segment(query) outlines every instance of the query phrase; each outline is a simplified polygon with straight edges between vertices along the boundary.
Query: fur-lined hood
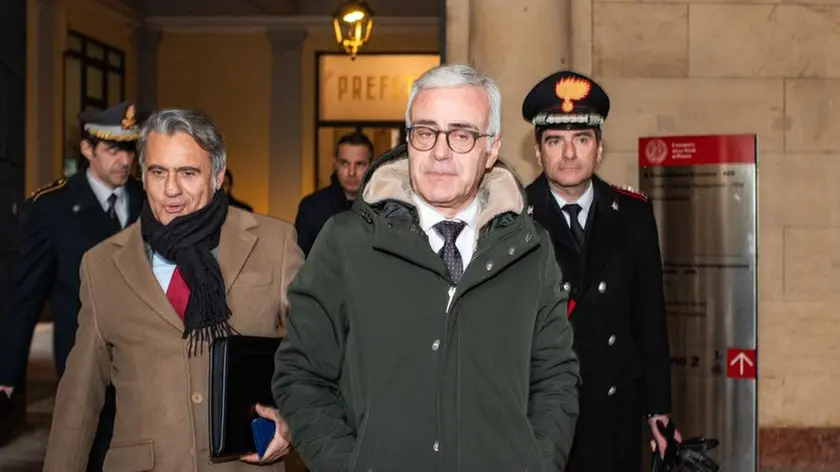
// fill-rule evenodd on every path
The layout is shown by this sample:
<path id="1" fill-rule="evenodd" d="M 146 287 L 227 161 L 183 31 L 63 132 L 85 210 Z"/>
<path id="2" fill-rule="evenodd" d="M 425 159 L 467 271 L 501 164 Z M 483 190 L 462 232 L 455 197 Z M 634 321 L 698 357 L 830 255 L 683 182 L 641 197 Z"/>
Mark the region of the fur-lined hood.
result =
<path id="1" fill-rule="evenodd" d="M 363 190 L 360 195 L 363 202 L 373 207 L 390 200 L 395 201 L 413 208 L 413 191 L 410 180 L 407 147 L 403 144 L 383 155 L 376 160 L 365 175 L 362 186 Z M 519 216 L 525 212 L 527 201 L 525 190 L 512 171 L 498 160 L 493 168 L 485 174 L 478 191 L 479 211 L 477 226 L 482 228 L 499 216 L 512 213 Z"/>

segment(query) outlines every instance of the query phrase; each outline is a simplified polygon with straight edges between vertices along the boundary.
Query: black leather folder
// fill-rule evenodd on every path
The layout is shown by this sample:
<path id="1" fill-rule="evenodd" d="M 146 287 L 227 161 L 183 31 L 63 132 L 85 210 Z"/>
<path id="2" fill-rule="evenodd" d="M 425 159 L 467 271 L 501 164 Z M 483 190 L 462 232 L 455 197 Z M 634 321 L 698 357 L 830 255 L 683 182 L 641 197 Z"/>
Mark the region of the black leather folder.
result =
<path id="1" fill-rule="evenodd" d="M 235 335 L 215 340 L 210 351 L 210 395 L 209 408 L 211 461 L 218 462 L 237 459 L 243 455 L 254 452 L 255 448 L 251 426 L 251 421 L 257 417 L 254 407 L 257 403 L 268 406 L 274 407 L 271 385 L 274 369 L 274 355 L 281 342 L 281 338 L 272 338 Z"/>

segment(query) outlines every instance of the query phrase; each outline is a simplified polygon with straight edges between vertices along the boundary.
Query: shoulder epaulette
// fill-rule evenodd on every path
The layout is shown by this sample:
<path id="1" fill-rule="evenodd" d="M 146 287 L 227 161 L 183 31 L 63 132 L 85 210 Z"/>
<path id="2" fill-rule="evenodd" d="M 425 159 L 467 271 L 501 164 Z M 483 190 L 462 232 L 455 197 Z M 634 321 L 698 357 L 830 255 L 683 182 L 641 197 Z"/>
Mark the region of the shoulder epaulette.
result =
<path id="1" fill-rule="evenodd" d="M 647 196 L 643 193 L 636 190 L 629 186 L 618 186 L 612 185 L 612 188 L 617 192 L 640 200 L 647 201 Z"/>
<path id="2" fill-rule="evenodd" d="M 37 200 L 41 196 L 50 193 L 61 188 L 69 181 L 65 178 L 61 178 L 51 183 L 32 192 L 28 198 L 29 200 L 33 201 Z"/>

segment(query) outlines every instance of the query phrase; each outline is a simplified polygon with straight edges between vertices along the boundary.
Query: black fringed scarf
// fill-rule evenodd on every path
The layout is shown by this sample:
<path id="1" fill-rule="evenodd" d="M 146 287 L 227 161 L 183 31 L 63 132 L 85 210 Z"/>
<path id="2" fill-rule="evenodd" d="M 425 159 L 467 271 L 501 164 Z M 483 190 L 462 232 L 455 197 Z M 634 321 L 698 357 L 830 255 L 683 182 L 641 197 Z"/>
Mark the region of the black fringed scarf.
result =
<path id="1" fill-rule="evenodd" d="M 226 302 L 225 285 L 219 264 L 211 251 L 219 245 L 222 226 L 228 213 L 228 202 L 224 191 L 216 191 L 210 203 L 196 212 L 177 217 L 164 226 L 154 216 L 147 201 L 144 205 L 140 216 L 142 238 L 157 254 L 174 263 L 179 267 L 190 293 L 184 316 L 184 339 L 188 339 L 188 353 L 193 357 L 205 343 L 212 343 L 215 339 L 231 335 L 233 330 L 229 323 L 231 312 Z"/>

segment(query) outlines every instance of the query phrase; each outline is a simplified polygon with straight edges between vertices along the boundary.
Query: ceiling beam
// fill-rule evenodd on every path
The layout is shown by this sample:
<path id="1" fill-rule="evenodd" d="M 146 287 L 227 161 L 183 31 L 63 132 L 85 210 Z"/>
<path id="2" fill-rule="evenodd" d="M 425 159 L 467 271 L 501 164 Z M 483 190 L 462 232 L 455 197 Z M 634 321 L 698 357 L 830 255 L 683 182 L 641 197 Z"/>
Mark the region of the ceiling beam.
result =
<path id="1" fill-rule="evenodd" d="M 280 29 L 297 30 L 304 29 L 310 31 L 323 29 L 332 32 L 332 18 L 327 16 L 275 16 L 253 17 L 229 16 L 215 16 L 213 17 L 150 17 L 146 19 L 147 27 L 171 32 L 186 33 L 231 32 L 249 33 Z M 438 31 L 440 22 L 439 17 L 374 17 L 374 31 L 386 31 L 398 33 L 434 33 Z"/>
<path id="2" fill-rule="evenodd" d="M 125 21 L 133 26 L 139 26 L 143 21 L 143 17 L 140 5 L 141 2 L 134 0 L 88 0 L 88 3 L 90 3 L 100 7 L 104 7 L 121 17 Z"/>
<path id="3" fill-rule="evenodd" d="M 270 15 L 299 15 L 299 4 L 297 0 L 248 0 L 248 1 L 264 11 L 266 13 Z"/>

